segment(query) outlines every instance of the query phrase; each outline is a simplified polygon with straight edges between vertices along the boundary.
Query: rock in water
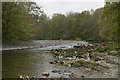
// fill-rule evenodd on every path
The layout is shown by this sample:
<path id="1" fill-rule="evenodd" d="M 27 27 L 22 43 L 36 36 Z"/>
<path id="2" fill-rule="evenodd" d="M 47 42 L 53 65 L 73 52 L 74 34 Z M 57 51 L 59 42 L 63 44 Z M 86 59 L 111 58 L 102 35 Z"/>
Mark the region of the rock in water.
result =
<path id="1" fill-rule="evenodd" d="M 84 78 L 86 76 L 82 75 L 81 74 L 81 78 Z"/>
<path id="2" fill-rule="evenodd" d="M 20 78 L 22 80 L 30 80 L 29 76 L 25 75 L 21 75 Z"/>
<path id="3" fill-rule="evenodd" d="M 49 77 L 50 73 L 46 72 L 45 71 L 42 75 L 46 77 Z"/>
<path id="4" fill-rule="evenodd" d="M 58 70 L 54 70 L 51 72 L 56 73 L 60 73 L 60 71 Z"/>
<path id="5" fill-rule="evenodd" d="M 56 61 L 52 61 L 54 62 L 48 62 L 51 64 L 55 64 L 59 62 Z"/>
<path id="6" fill-rule="evenodd" d="M 56 60 L 48 63 L 52 64 L 56 64 L 60 62 L 58 61 L 56 61 Z"/>
<path id="7" fill-rule="evenodd" d="M 21 80 L 23 77 L 23 75 L 21 75 L 20 78 Z"/>
<path id="8" fill-rule="evenodd" d="M 60 64 L 64 64 L 64 61 L 60 61 Z"/>
<path id="9" fill-rule="evenodd" d="M 48 62 L 51 64 L 56 64 L 53 62 Z"/>
<path id="10" fill-rule="evenodd" d="M 68 57 L 65 58 L 68 60 L 72 60 L 74 58 Z"/>
<path id="11" fill-rule="evenodd" d="M 33 80 L 37 78 L 34 76 L 31 77 Z"/>
<path id="12" fill-rule="evenodd" d="M 81 46 L 74 46 L 74 48 L 81 48 Z"/>

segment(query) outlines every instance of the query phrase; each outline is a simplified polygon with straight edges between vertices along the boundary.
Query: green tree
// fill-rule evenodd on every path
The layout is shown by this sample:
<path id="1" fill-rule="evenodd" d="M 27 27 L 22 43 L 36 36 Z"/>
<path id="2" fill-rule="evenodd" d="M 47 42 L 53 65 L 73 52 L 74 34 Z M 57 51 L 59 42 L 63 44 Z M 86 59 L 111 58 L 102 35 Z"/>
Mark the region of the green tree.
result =
<path id="1" fill-rule="evenodd" d="M 12 2 L 6 3 L 8 2 L 3 2 L 2 5 L 2 20 L 3 18 L 2 23 L 3 25 L 2 30 L 3 38 L 2 36 L 3 42 L 6 41 L 24 41 L 29 40 L 35 35 L 34 32 L 33 27 L 34 29 L 34 24 L 37 20 L 38 19 L 34 18 L 40 14 L 39 9 L 41 8 L 38 8 L 36 4 L 33 2 L 26 2 L 28 3 L 22 2 Z M 37 13 L 36 11 L 37 8 Z"/>
<path id="2" fill-rule="evenodd" d="M 118 8 L 120 7 L 120 2 L 111 2 L 113 3 L 107 2 L 105 6 L 104 7 L 103 11 L 100 16 L 100 18 L 98 22 L 100 27 L 100 34 L 101 38 L 105 39 L 114 40 L 116 40 L 114 41 L 118 40 L 118 10 L 119 12 Z"/>

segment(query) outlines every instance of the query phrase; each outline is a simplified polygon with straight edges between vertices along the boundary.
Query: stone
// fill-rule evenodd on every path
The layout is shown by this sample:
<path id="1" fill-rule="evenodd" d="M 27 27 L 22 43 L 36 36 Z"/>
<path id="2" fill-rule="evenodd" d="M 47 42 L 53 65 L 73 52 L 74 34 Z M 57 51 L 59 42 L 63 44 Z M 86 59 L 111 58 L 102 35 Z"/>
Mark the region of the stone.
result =
<path id="1" fill-rule="evenodd" d="M 68 57 L 65 58 L 68 60 L 72 60 L 74 58 Z"/>
<path id="2" fill-rule="evenodd" d="M 48 62 L 51 64 L 56 64 L 56 62 Z"/>
<path id="3" fill-rule="evenodd" d="M 28 75 L 22 75 L 21 74 L 20 79 L 25 80 L 30 80 L 30 79 Z"/>
<path id="4" fill-rule="evenodd" d="M 86 68 L 87 71 L 91 71 L 91 69 L 90 68 Z"/>
<path id="5" fill-rule="evenodd" d="M 33 79 L 36 79 L 36 77 L 34 76 L 30 77 Z"/>
<path id="6" fill-rule="evenodd" d="M 48 62 L 51 64 L 56 64 L 60 61 L 51 61 L 53 62 Z"/>
<path id="7" fill-rule="evenodd" d="M 74 48 L 81 48 L 83 46 L 74 46 Z"/>
<path id="8" fill-rule="evenodd" d="M 56 73 L 60 73 L 60 71 L 58 70 L 54 70 L 51 72 Z"/>
<path id="9" fill-rule="evenodd" d="M 60 61 L 60 64 L 64 64 L 64 61 Z"/>
<path id="10" fill-rule="evenodd" d="M 77 54 L 77 51 L 73 52 L 76 54 Z"/>
<path id="11" fill-rule="evenodd" d="M 117 51 L 110 51 L 110 53 L 117 53 Z"/>
<path id="12" fill-rule="evenodd" d="M 45 72 L 41 74 L 44 76 L 47 77 L 51 76 L 50 75 L 50 73 L 46 72 Z"/>
<path id="13" fill-rule="evenodd" d="M 72 67 L 73 65 L 72 61 L 71 63 L 68 64 L 69 67 Z"/>
<path id="14" fill-rule="evenodd" d="M 76 59 L 76 56 L 73 56 L 73 59 Z"/>
<path id="15" fill-rule="evenodd" d="M 72 78 L 75 76 L 73 74 L 69 74 L 69 77 Z"/>
<path id="16" fill-rule="evenodd" d="M 94 46 L 92 44 L 88 44 L 88 46 Z"/>
<path id="17" fill-rule="evenodd" d="M 86 76 L 82 75 L 81 74 L 81 78 L 84 78 Z"/>
<path id="18" fill-rule="evenodd" d="M 24 78 L 24 75 L 22 75 L 21 74 L 20 79 Z"/>
<path id="19" fill-rule="evenodd" d="M 60 62 L 56 60 L 53 62 L 58 63 Z"/>
<path id="20" fill-rule="evenodd" d="M 94 43 L 94 46 L 98 46 L 102 44 L 99 43 Z"/>
<path id="21" fill-rule="evenodd" d="M 63 58 L 63 56 L 59 55 L 58 57 L 59 59 Z"/>

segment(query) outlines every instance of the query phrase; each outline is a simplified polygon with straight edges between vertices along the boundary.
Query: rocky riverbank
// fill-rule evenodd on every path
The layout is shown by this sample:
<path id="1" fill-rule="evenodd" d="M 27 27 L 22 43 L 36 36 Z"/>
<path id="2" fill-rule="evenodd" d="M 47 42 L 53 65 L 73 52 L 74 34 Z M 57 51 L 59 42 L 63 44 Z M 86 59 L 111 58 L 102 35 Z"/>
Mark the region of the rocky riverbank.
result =
<path id="1" fill-rule="evenodd" d="M 51 64 L 55 64 L 53 65 L 57 64 L 67 66 L 71 68 L 70 70 L 74 75 L 74 77 L 78 78 L 82 77 L 93 78 L 114 78 L 118 77 L 118 49 L 119 49 L 117 45 L 114 44 L 116 43 L 109 42 L 105 43 L 101 43 L 103 44 L 97 43 L 86 45 L 82 45 L 78 43 L 78 45 L 74 46 L 74 48 L 66 50 L 60 49 L 55 49 L 51 50 L 51 53 L 53 53 L 55 58 L 56 56 L 58 59 L 57 61 L 53 61 L 49 63 Z M 81 71 L 81 75 L 80 73 Z"/>

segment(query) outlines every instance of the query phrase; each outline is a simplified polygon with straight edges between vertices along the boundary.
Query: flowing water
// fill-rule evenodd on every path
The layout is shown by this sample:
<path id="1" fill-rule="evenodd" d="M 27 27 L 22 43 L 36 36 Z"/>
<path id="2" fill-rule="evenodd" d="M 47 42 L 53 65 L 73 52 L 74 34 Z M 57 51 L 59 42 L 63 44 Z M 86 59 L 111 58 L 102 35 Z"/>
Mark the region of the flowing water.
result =
<path id="1" fill-rule="evenodd" d="M 11 43 L 3 44 L 2 61 L 2 72 L 3 70 L 2 74 L 3 78 L 17 78 L 21 75 L 27 75 L 31 77 L 31 76 L 35 76 L 39 78 L 44 78 L 44 76 L 42 76 L 42 73 L 45 72 L 49 72 L 50 74 L 50 76 L 56 76 L 54 77 L 58 76 L 57 77 L 61 75 L 62 75 L 62 74 L 52 73 L 52 70 L 57 70 L 61 71 L 61 73 L 65 70 L 69 73 L 70 67 L 68 67 L 60 65 L 55 65 L 48 63 L 51 61 L 53 61 L 57 59 L 58 58 L 53 57 L 53 55 L 50 51 L 51 49 L 55 49 L 59 48 L 66 49 L 73 48 L 73 46 L 79 44 L 77 43 L 82 44 L 87 44 L 85 45 L 89 44 L 87 42 L 75 41 L 59 41 L 53 40 L 55 41 L 49 40 L 34 40 L 36 41 L 29 42 Z M 69 77 L 67 76 L 66 76 L 64 77 Z"/>

